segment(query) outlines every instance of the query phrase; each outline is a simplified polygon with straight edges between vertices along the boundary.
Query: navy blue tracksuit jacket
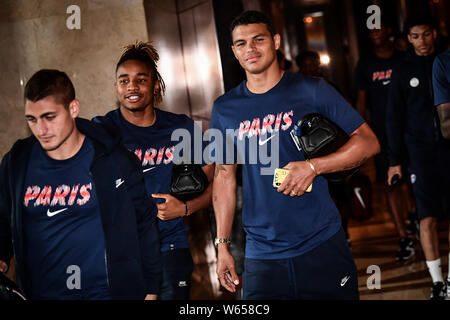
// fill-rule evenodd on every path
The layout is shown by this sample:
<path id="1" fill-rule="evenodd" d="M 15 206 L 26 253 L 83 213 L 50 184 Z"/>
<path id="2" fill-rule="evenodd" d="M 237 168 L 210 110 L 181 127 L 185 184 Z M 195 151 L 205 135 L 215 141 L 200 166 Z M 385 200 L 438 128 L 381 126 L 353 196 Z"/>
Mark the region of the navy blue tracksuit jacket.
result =
<path id="1" fill-rule="evenodd" d="M 107 275 L 111 297 L 115 299 L 144 299 L 145 294 L 158 294 L 161 275 L 160 248 L 156 220 L 157 208 L 154 202 L 146 193 L 142 172 L 137 158 L 122 145 L 118 137 L 114 138 L 100 125 L 77 117 L 76 124 L 78 129 L 93 141 L 95 153 L 90 169 L 90 173 L 95 184 L 101 212 L 101 219 L 104 231 L 107 262 Z M 25 176 L 31 148 L 38 141 L 32 136 L 22 140 L 18 140 L 3 159 L 0 172 L 0 259 L 8 263 L 13 255 L 15 256 L 17 282 L 26 295 L 30 290 L 30 280 L 26 273 L 26 258 L 22 231 L 23 195 Z M 115 184 L 117 177 L 123 178 L 127 192 L 116 192 Z"/>

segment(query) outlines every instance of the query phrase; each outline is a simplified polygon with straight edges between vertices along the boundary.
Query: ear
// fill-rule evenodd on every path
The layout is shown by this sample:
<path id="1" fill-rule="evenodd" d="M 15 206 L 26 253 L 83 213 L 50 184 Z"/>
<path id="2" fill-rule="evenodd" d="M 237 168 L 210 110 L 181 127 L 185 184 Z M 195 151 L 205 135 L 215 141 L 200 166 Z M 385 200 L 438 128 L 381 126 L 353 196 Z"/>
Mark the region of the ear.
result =
<path id="1" fill-rule="evenodd" d="M 409 43 L 411 43 L 412 45 L 413 41 L 412 43 L 412 38 L 410 34 L 407 35 L 407 36 Z"/>
<path id="2" fill-rule="evenodd" d="M 275 34 L 273 37 L 275 45 L 275 50 L 278 50 L 280 48 L 281 44 L 281 36 L 279 34 Z"/>
<path id="3" fill-rule="evenodd" d="M 231 47 L 231 48 L 236 59 L 238 60 L 238 58 L 236 54 L 236 50 L 233 44 Z"/>
<path id="4" fill-rule="evenodd" d="M 80 110 L 80 104 L 79 100 L 75 99 L 71 101 L 69 105 L 69 112 L 72 118 L 75 119 L 77 117 L 78 117 Z"/>
<path id="5" fill-rule="evenodd" d="M 156 80 L 153 88 L 153 94 L 155 95 L 159 93 L 161 89 L 160 82 L 159 80 Z"/>
<path id="6" fill-rule="evenodd" d="M 437 38 L 437 30 L 435 29 L 433 29 L 433 39 L 436 40 Z"/>

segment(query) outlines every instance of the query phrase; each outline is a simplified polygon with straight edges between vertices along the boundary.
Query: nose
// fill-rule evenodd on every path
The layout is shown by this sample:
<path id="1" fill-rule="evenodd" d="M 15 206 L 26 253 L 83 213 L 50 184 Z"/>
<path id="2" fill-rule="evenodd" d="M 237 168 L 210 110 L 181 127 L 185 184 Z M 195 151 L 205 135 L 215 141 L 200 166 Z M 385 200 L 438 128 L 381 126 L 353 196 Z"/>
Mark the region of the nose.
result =
<path id="1" fill-rule="evenodd" d="M 45 121 L 39 120 L 38 120 L 37 125 L 37 130 L 38 136 L 44 136 L 46 135 L 48 131 L 48 127 Z"/>
<path id="2" fill-rule="evenodd" d="M 256 43 L 255 45 L 254 41 L 250 41 L 248 42 L 247 51 L 254 51 L 256 47 Z"/>
<path id="3" fill-rule="evenodd" d="M 134 91 L 138 89 L 138 85 L 137 81 L 133 80 L 132 80 L 128 83 L 127 90 L 130 91 Z"/>

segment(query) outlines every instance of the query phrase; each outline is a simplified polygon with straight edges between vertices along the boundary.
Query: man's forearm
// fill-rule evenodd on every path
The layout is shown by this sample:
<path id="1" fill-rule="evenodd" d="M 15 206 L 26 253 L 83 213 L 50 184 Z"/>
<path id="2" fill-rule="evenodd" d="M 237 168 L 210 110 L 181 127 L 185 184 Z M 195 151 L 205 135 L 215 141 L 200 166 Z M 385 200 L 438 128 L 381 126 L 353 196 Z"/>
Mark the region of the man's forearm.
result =
<path id="1" fill-rule="evenodd" d="M 187 201 L 188 213 L 188 215 L 197 211 L 201 209 L 203 209 L 211 205 L 212 201 L 212 183 L 214 172 L 214 164 L 211 164 L 207 165 L 202 168 L 209 181 L 209 184 L 207 188 L 201 195 L 196 198 L 189 201 Z"/>
<path id="2" fill-rule="evenodd" d="M 213 204 L 217 228 L 217 237 L 222 238 L 229 238 L 231 233 L 235 211 L 236 201 L 236 165 L 224 165 L 216 164 L 212 193 L 213 197 Z"/>
<path id="3" fill-rule="evenodd" d="M 378 153 L 380 150 L 380 146 L 378 140 L 373 132 L 365 122 L 363 125 L 352 133 L 349 140 L 345 145 L 335 152 L 329 155 L 318 158 L 311 159 L 311 162 L 314 166 L 318 174 L 322 174 L 347 170 L 360 166 L 371 157 Z"/>
<path id="4" fill-rule="evenodd" d="M 440 125 L 442 134 L 446 139 L 450 139 L 450 103 L 445 103 L 437 106 L 437 110 L 439 117 L 440 121 Z"/>

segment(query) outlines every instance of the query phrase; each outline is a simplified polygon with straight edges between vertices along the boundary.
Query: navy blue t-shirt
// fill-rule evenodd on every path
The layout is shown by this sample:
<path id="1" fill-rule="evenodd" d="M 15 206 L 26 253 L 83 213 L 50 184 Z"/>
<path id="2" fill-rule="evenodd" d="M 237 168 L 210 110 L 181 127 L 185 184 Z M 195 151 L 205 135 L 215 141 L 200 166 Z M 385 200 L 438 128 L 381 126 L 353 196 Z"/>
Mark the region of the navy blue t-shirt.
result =
<path id="1" fill-rule="evenodd" d="M 202 157 L 203 143 L 201 129 L 195 125 L 194 121 L 185 115 L 172 113 L 155 108 L 156 116 L 156 121 L 152 126 L 144 127 L 137 126 L 125 120 L 118 109 L 112 111 L 102 117 L 96 117 L 95 120 L 119 128 L 123 143 L 130 151 L 134 152 L 141 162 L 148 194 L 170 193 L 170 184 L 173 164 L 181 162 L 203 164 Z M 160 235 L 162 252 L 177 248 L 189 248 L 187 237 L 188 228 L 182 217 L 178 218 L 164 221 L 158 219 L 158 227 Z M 163 203 L 165 199 L 155 198 L 155 203 Z M 174 142 L 171 137 L 175 130 Z"/>
<path id="2" fill-rule="evenodd" d="M 279 160 L 275 167 L 282 167 L 293 161 L 305 160 L 304 156 L 296 147 L 290 136 L 295 123 L 308 113 L 317 112 L 326 116 L 343 128 L 347 133 L 351 133 L 362 125 L 364 121 L 336 90 L 321 79 L 285 72 L 279 83 L 265 94 L 255 94 L 248 91 L 245 81 L 215 101 L 212 114 L 211 129 L 217 129 L 224 134 L 234 147 L 232 152 L 226 150 L 226 142 L 221 148 L 219 139 L 215 139 L 214 151 L 212 155 L 215 162 L 228 164 L 245 161 L 242 174 L 244 198 L 243 205 L 243 224 L 247 235 L 246 242 L 246 257 L 257 259 L 277 259 L 298 256 L 316 247 L 327 240 L 339 230 L 341 223 L 339 213 L 330 196 L 326 179 L 320 176 L 314 180 L 311 192 L 298 197 L 285 196 L 272 186 L 273 180 L 274 162 L 267 161 L 269 155 L 274 159 L 278 156 Z M 221 159 L 217 158 L 217 151 L 222 151 L 225 156 Z M 279 144 L 279 149 L 272 147 Z"/>
<path id="3" fill-rule="evenodd" d="M 94 154 L 93 142 L 86 137 L 80 150 L 75 156 L 66 160 L 56 160 L 49 157 L 37 142 L 33 145 L 27 170 L 24 193 L 23 227 L 25 240 L 26 260 L 27 271 L 31 280 L 31 299 L 110 299 L 107 274 L 105 244 L 100 209 L 94 185 L 89 173 Z"/>
<path id="4" fill-rule="evenodd" d="M 381 58 L 374 54 L 372 54 L 363 59 L 358 62 L 356 69 L 355 81 L 356 89 L 366 91 L 368 95 L 368 106 L 371 111 L 371 126 L 379 139 L 381 144 L 384 144 L 386 140 L 385 126 L 386 112 L 386 107 L 388 99 L 389 86 L 391 82 L 391 79 L 394 66 L 399 63 L 403 55 L 403 54 L 396 51 L 390 58 Z"/>
<path id="5" fill-rule="evenodd" d="M 434 99 L 434 103 L 436 106 L 441 104 L 450 102 L 450 50 L 448 50 L 443 53 L 437 56 L 434 62 L 433 67 L 433 79 Z"/>

